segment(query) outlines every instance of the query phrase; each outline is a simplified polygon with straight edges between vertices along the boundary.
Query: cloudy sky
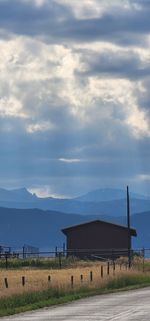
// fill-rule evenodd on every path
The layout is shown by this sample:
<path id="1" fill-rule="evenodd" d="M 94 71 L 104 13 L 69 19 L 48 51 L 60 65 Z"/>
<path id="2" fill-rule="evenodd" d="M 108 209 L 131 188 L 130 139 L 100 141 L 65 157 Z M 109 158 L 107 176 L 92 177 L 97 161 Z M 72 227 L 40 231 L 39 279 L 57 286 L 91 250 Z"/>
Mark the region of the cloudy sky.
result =
<path id="1" fill-rule="evenodd" d="M 150 0 L 144 0 L 21 0 L 0 0 L 0 165 L 0 186 L 6 188 L 26 187 L 40 195 L 75 196 L 100 187 L 118 187 L 125 188 L 128 183 L 132 190 L 149 194 L 150 182 L 150 34 Z"/>

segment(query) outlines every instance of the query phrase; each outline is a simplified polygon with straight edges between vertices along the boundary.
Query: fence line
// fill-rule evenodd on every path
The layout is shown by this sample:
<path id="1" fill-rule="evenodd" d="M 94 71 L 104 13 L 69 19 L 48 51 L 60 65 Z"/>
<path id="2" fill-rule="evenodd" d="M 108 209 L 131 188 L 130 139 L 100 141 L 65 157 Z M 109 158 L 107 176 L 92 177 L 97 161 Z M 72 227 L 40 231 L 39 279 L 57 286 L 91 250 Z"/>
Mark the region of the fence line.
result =
<path id="1" fill-rule="evenodd" d="M 105 263 L 105 265 L 100 265 L 99 270 L 95 269 L 95 267 L 92 269 L 89 268 L 88 271 L 81 268 L 78 275 L 76 274 L 75 270 L 71 270 L 70 274 L 68 273 L 67 277 L 63 282 L 63 286 L 69 285 L 72 289 L 79 286 L 89 285 L 93 285 L 98 283 L 97 282 L 104 279 L 104 282 L 110 278 L 108 277 L 113 277 L 119 273 L 120 272 L 119 268 L 119 264 L 115 264 L 115 270 L 113 263 L 112 265 Z M 18 274 L 18 278 L 15 275 L 15 279 L 17 286 L 21 286 L 18 288 L 23 288 L 26 290 L 29 288 L 36 279 L 36 274 L 34 280 L 30 279 L 29 274 L 28 276 L 28 271 L 26 271 L 25 275 L 21 276 L 21 278 Z M 47 282 L 47 287 L 56 287 L 58 275 L 52 274 L 46 274 L 42 280 L 43 284 L 45 281 L 45 287 Z M 13 289 L 15 286 L 12 281 L 12 277 L 11 275 L 6 278 L 4 278 L 4 285 L 7 292 L 7 288 L 9 294 L 9 290 Z M 125 264 L 124 266 L 124 271 L 126 271 Z M 109 275 L 108 272 L 108 265 L 109 267 Z M 20 281 L 20 283 L 18 279 L 19 277 Z"/>
<path id="2" fill-rule="evenodd" d="M 13 253 L 0 253 L 0 266 L 8 269 L 12 262 L 17 259 L 21 262 L 27 262 L 30 260 L 37 262 L 43 259 L 50 259 L 54 260 L 58 268 L 62 268 L 69 264 L 69 260 L 70 258 L 74 259 L 78 259 L 94 261 L 97 260 L 107 262 L 113 263 L 118 259 L 127 260 L 128 256 L 128 249 L 75 249 L 65 250 L 64 247 L 62 251 L 58 251 L 58 247 L 57 250 L 53 251 L 41 251 L 36 252 L 26 253 L 25 250 L 15 253 L 16 255 Z M 135 249 L 131 250 L 131 261 L 133 258 L 137 258 L 137 263 L 139 257 L 142 261 L 142 267 L 143 273 L 145 270 L 145 261 L 150 255 L 150 248 L 143 248 L 139 249 Z M 107 268 L 107 272 L 109 275 L 109 265 Z M 121 264 L 120 269 L 121 271 Z M 115 271 L 115 265 L 114 268 Z"/>

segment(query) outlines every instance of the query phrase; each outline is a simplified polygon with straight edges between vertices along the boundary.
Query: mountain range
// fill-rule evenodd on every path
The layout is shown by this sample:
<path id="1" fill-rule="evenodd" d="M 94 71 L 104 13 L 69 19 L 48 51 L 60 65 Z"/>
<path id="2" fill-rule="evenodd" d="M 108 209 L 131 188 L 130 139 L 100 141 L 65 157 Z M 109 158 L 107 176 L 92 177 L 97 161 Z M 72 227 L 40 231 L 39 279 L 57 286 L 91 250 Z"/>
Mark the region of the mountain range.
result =
<path id="1" fill-rule="evenodd" d="M 122 189 L 105 188 L 103 189 L 99 189 L 91 191 L 86 194 L 75 198 L 75 200 L 84 202 L 96 202 L 111 201 L 119 199 L 124 199 L 126 196 L 126 191 Z M 143 200 L 150 200 L 150 197 L 136 193 L 131 192 L 130 195 L 131 198 Z"/>
<path id="2" fill-rule="evenodd" d="M 36 194 L 32 194 L 26 188 L 11 190 L 7 190 L 0 188 L 0 206 L 10 208 L 31 209 L 36 208 L 44 210 L 49 210 L 62 212 L 67 213 L 73 213 L 83 215 L 105 215 L 117 217 L 126 215 L 126 193 L 124 190 L 114 189 L 100 189 L 79 197 L 70 199 L 61 199 L 49 197 L 43 198 L 37 197 Z M 136 213 L 145 212 L 150 210 L 150 198 L 139 194 L 130 193 L 130 199 L 131 213 Z"/>
<path id="3" fill-rule="evenodd" d="M 26 188 L 11 190 L 8 190 L 0 188 L 0 244 L 8 245 L 14 247 L 19 247 L 26 243 L 42 248 L 50 249 L 56 246 L 61 246 L 65 240 L 65 238 L 61 231 L 62 228 L 72 225 L 96 219 L 100 219 L 126 225 L 126 194 L 124 190 L 106 189 L 93 191 L 82 196 L 71 199 L 57 199 L 49 197 L 45 198 L 41 198 L 36 195 L 31 193 Z M 137 229 L 138 238 L 133 238 L 133 247 L 150 247 L 150 234 L 149 230 L 150 224 L 150 198 L 139 194 L 130 193 L 131 217 L 131 223 L 132 227 Z"/>
<path id="4" fill-rule="evenodd" d="M 32 209 L 28 210 L 22 209 L 16 209 L 0 208 L 0 243 L 4 245 L 11 246 L 16 248 L 23 246 L 23 244 L 29 244 L 35 246 L 37 246 L 41 249 L 54 250 L 55 246 L 62 247 L 63 242 L 65 242 L 65 238 L 61 230 L 62 228 L 87 221 L 98 219 L 104 220 L 112 222 L 126 225 L 126 217 L 118 217 L 117 219 L 113 217 L 102 216 L 86 216 L 75 214 L 71 214 L 69 215 L 64 213 L 52 211 L 45 211 L 38 209 Z M 150 222 L 150 211 L 144 213 L 136 214 L 132 215 L 131 222 L 132 227 L 137 229 L 137 239 L 135 236 L 133 239 L 133 244 L 134 248 L 149 247 L 150 243 L 150 234 L 149 230 Z"/>

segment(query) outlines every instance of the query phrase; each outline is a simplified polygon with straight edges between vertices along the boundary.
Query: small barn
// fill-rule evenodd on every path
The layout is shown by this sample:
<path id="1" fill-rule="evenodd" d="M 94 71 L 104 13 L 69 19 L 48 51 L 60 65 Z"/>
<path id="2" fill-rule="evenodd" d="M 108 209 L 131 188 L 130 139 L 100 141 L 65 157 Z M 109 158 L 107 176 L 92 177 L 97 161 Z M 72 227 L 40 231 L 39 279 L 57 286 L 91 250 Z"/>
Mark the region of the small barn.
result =
<path id="1" fill-rule="evenodd" d="M 100 220 L 95 220 L 93 221 L 87 222 L 77 225 L 72 226 L 62 229 L 62 232 L 66 235 L 67 239 L 66 245 L 67 249 L 67 255 L 73 255 L 81 258 L 86 257 L 92 258 L 101 257 L 106 258 L 114 256 L 114 257 L 118 257 L 123 255 L 127 255 L 127 251 L 129 246 L 129 239 L 130 241 L 130 249 L 131 247 L 131 236 L 137 236 L 136 230 L 132 228 L 130 230 L 130 235 L 128 232 L 128 228 L 125 226 L 112 223 Z"/>

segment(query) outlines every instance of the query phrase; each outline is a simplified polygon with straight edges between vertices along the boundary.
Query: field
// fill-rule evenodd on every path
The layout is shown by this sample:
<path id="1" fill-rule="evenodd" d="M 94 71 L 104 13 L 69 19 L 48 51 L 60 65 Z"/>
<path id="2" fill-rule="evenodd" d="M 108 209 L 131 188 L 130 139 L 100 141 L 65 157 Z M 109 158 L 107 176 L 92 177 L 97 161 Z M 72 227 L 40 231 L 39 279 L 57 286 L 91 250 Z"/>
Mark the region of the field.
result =
<path id="1" fill-rule="evenodd" d="M 25 311 L 62 303 L 93 295 L 115 291 L 122 289 L 130 289 L 150 285 L 150 272 L 149 274 L 150 266 L 149 261 L 146 262 L 145 269 L 147 272 L 143 273 L 143 261 L 138 259 L 134 263 L 134 268 L 129 270 L 127 267 L 126 261 L 119 261 L 114 264 L 106 262 L 86 261 L 71 262 L 69 267 L 60 269 L 54 268 L 43 268 L 45 266 L 45 262 L 42 263 L 42 268 L 36 267 L 16 268 L 7 270 L 3 268 L 0 271 L 0 317 L 6 315 L 17 313 Z"/>
<path id="2" fill-rule="evenodd" d="M 61 269 L 35 269 L 31 268 L 21 269 L 0 270 L 0 298 L 22 293 L 43 290 L 50 288 L 64 289 L 84 287 L 93 287 L 97 285 L 101 286 L 105 284 L 108 280 L 116 275 L 127 273 L 127 267 L 124 265 L 115 265 L 115 270 L 113 265 L 109 265 L 109 272 L 108 269 L 108 265 L 105 263 L 96 262 L 92 263 L 88 262 L 86 263 L 80 262 L 74 267 L 67 268 Z M 8 288 L 6 288 L 6 280 L 7 278 Z M 129 273 L 134 273 L 130 271 Z M 25 282 L 23 286 L 23 281 Z"/>

